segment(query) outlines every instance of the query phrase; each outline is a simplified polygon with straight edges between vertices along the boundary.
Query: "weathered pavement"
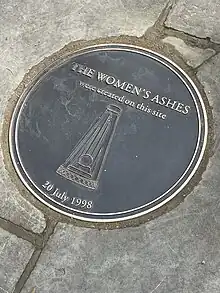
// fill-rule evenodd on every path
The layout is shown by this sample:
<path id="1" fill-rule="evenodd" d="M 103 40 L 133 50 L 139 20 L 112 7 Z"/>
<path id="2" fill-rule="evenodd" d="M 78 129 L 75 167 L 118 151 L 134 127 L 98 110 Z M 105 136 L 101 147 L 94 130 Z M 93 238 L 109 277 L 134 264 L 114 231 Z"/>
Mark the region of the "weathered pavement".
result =
<path id="1" fill-rule="evenodd" d="M 149 222 L 136 227 L 113 230 L 101 230 L 77 227 L 72 223 L 61 223 L 58 218 L 44 212 L 25 199 L 12 181 L 4 163 L 3 149 L 1 149 L 0 158 L 0 293 L 22 292 L 27 293 L 93 292 L 98 293 L 116 292 L 137 293 L 220 293 L 220 199 L 219 195 L 220 185 L 220 62 L 220 3 L 216 0 L 182 0 L 176 1 L 154 0 L 107 0 L 103 2 L 94 0 L 36 1 L 0 0 L 0 95 L 1 103 L 0 112 L 2 133 L 4 114 L 8 101 L 28 70 L 46 57 L 57 51 L 70 42 L 84 40 L 94 40 L 98 38 L 127 35 L 131 43 L 136 37 L 148 46 L 150 42 L 152 47 L 163 46 L 175 54 L 182 62 L 180 66 L 185 62 L 189 72 L 196 75 L 203 87 L 211 107 L 214 121 L 214 144 L 211 158 L 199 184 L 178 207 Z"/>

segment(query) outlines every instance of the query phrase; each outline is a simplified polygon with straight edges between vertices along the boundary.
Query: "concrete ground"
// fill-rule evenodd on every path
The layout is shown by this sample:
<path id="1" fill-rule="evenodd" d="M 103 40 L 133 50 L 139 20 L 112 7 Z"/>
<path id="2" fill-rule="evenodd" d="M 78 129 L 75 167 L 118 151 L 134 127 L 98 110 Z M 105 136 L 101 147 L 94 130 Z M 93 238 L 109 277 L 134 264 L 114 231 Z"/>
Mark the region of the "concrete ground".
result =
<path id="1" fill-rule="evenodd" d="M 85 40 L 85 44 L 100 42 L 100 38 L 105 38 L 122 36 L 121 39 L 144 44 L 156 49 L 163 48 L 175 60 L 192 75 L 196 75 L 204 90 L 212 109 L 214 133 L 214 143 L 208 165 L 199 183 L 180 205 L 147 223 L 134 227 L 111 230 L 101 230 L 82 227 L 64 221 L 36 205 L 34 200 L 27 200 L 24 190 L 19 190 L 6 169 L 2 147 L 0 156 L 0 293 L 71 293 L 125 293 L 220 293 L 220 167 L 220 4 L 219 0 L 107 0 L 103 1 L 87 0 L 40 1 L 36 0 L 21 1 L 17 0 L 0 0 L 0 100 L 1 134 L 3 130 L 5 109 L 11 96 L 29 69 L 70 42 Z"/>

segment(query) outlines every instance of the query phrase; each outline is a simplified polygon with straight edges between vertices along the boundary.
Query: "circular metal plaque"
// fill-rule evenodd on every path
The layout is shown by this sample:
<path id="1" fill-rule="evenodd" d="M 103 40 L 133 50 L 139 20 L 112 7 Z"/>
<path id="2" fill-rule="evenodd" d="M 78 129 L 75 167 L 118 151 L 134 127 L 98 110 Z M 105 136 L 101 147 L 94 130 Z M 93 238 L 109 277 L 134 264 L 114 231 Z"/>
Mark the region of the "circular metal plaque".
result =
<path id="1" fill-rule="evenodd" d="M 151 51 L 131 46 L 110 44 L 92 47 L 79 51 L 49 68 L 36 79 L 19 99 L 11 121 L 10 136 L 10 151 L 14 165 L 20 178 L 31 193 L 44 203 L 56 211 L 82 220 L 98 222 L 110 222 L 134 218 L 154 210 L 163 205 L 179 193 L 192 177 L 200 164 L 205 149 L 207 136 L 207 119 L 204 105 L 201 96 L 190 78 L 175 64 L 162 56 Z"/>

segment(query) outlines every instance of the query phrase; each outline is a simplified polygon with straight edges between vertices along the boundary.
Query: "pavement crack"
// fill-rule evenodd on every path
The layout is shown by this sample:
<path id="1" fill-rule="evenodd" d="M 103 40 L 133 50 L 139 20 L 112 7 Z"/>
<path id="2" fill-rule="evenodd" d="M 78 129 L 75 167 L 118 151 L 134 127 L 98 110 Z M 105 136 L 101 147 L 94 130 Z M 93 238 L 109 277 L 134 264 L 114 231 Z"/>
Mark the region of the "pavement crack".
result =
<path id="1" fill-rule="evenodd" d="M 157 39 L 162 39 L 164 35 L 164 33 L 165 23 L 167 19 L 170 12 L 174 6 L 176 4 L 177 0 L 169 0 L 160 14 L 153 26 L 146 30 L 142 37 L 140 38 L 144 38 L 146 39 L 153 36 L 154 34 L 154 38 Z"/>
<path id="2" fill-rule="evenodd" d="M 37 264 L 38 260 L 39 259 L 41 254 L 49 239 L 53 233 L 57 223 L 55 220 L 51 219 L 47 219 L 46 227 L 42 235 L 43 240 L 42 241 L 42 247 L 40 248 L 36 248 L 33 253 L 24 270 L 22 274 L 16 284 L 14 288 L 14 289 L 13 293 L 20 293 L 22 290 L 29 277 Z"/>
<path id="3" fill-rule="evenodd" d="M 170 36 L 175 37 L 181 39 L 187 44 L 192 47 L 195 47 L 203 49 L 207 49 L 209 48 L 215 50 L 216 52 L 220 52 L 220 44 L 212 42 L 210 38 L 208 37 L 203 38 L 192 35 L 183 31 L 180 31 L 170 27 L 165 26 L 164 29 L 164 37 Z"/>
<path id="4" fill-rule="evenodd" d="M 57 221 L 49 219 L 46 219 L 46 227 L 42 234 L 43 237 L 42 248 L 44 248 L 50 237 L 54 232 L 54 230 L 57 224 Z"/>
<path id="5" fill-rule="evenodd" d="M 38 260 L 41 254 L 42 250 L 40 249 L 35 249 L 35 250 L 32 255 L 31 258 L 27 264 L 23 272 L 15 286 L 13 293 L 20 293 L 24 286 L 31 273 L 35 267 Z"/>
<path id="6" fill-rule="evenodd" d="M 159 16 L 156 22 L 155 21 L 154 27 L 157 29 L 162 29 L 163 31 L 163 27 L 167 19 L 169 14 L 173 7 L 176 3 L 176 0 L 169 0 Z"/>
<path id="7" fill-rule="evenodd" d="M 220 53 L 218 52 L 216 52 L 216 53 L 205 60 L 199 65 L 198 66 L 194 68 L 195 73 L 197 73 L 200 68 L 204 65 L 208 63 L 209 63 L 209 61 L 217 55 Z"/>
<path id="8" fill-rule="evenodd" d="M 17 236 L 17 237 L 27 241 L 31 243 L 35 246 L 39 248 L 43 247 L 42 246 L 43 240 L 43 235 L 39 234 L 37 234 L 18 225 L 12 222 L 1 217 L 0 218 L 0 227 L 5 230 Z"/>

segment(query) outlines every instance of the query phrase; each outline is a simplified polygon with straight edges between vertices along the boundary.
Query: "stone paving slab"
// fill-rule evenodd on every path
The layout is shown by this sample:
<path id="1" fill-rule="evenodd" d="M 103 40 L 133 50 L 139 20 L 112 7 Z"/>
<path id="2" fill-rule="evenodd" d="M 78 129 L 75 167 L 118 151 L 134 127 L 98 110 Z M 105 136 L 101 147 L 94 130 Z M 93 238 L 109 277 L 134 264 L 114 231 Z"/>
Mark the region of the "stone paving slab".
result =
<path id="1" fill-rule="evenodd" d="M 214 215 L 218 212 L 214 207 L 200 211 L 194 207 L 194 211 L 189 208 L 183 207 L 173 213 L 149 224 L 136 228 L 131 228 L 115 231 L 99 231 L 79 228 L 60 224 L 44 251 L 36 267 L 21 293 L 29 293 L 34 287 L 37 293 L 80 292 L 99 293 L 103 292 L 108 293 L 112 292 L 117 293 L 122 292 L 135 293 L 147 292 L 168 293 L 216 293 L 220 291 L 219 250 L 219 232 L 217 232 L 218 225 Z M 208 215 L 212 212 L 213 216 Z"/>
<path id="2" fill-rule="evenodd" d="M 173 37 L 170 36 L 163 39 L 163 42 L 168 43 L 174 46 L 177 51 L 183 56 L 183 58 L 188 65 L 194 68 L 199 66 L 200 65 L 205 61 L 211 57 L 215 54 L 215 51 L 214 50 L 209 48 L 205 49 L 201 49 L 196 47 L 192 47 L 188 45 L 181 39 L 174 37 Z"/>
<path id="3" fill-rule="evenodd" d="M 36 233 L 41 233 L 45 228 L 46 223 L 45 222 L 44 215 L 32 205 L 21 196 L 12 182 L 4 168 L 1 159 L 1 154 L 0 157 L 0 217 L 10 221 L 18 225 L 20 225 L 27 230 L 31 230 Z"/>
<path id="4" fill-rule="evenodd" d="M 209 0 L 211 1 L 203 0 L 179 0 L 167 19 L 166 24 L 167 26 L 187 33 L 195 36 L 203 38 L 210 37 L 212 41 L 220 43 L 220 2 L 217 0 Z"/>
<path id="5" fill-rule="evenodd" d="M 4 230 L 0 228 L 0 293 L 12 293 L 15 285 L 23 271 L 33 252 L 33 248 L 31 244 L 24 240 L 20 239 Z"/>
<path id="6" fill-rule="evenodd" d="M 199 70 L 197 75 L 199 80 L 202 84 L 203 85 L 210 104 L 212 108 L 212 110 L 214 121 L 215 143 L 213 151 L 220 159 L 220 73 L 219 75 L 220 69 L 220 54 L 219 54 L 214 57 L 206 64 L 203 65 Z M 217 159 L 215 163 L 216 164 L 216 168 L 220 168 L 220 160 Z M 215 190 L 218 196 L 219 192 L 220 188 Z M 217 170 L 213 170 L 214 172 L 218 172 Z M 220 181 L 220 176 L 219 179 L 219 183 Z"/>

